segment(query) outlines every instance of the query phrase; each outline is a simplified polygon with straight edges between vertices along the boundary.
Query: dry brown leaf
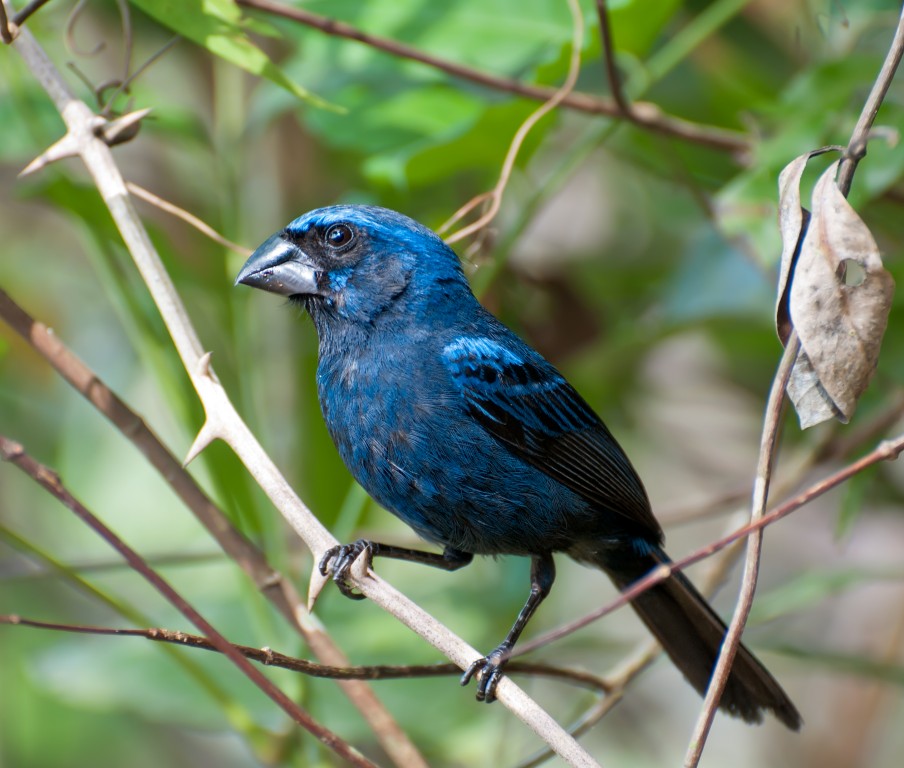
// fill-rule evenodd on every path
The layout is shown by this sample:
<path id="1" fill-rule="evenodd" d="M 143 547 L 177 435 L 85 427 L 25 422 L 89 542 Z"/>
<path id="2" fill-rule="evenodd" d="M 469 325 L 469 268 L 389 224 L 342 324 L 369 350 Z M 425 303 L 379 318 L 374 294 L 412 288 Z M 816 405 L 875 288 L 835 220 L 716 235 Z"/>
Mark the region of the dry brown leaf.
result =
<path id="1" fill-rule="evenodd" d="M 834 181 L 838 163 L 834 163 L 820 178 L 813 191 L 811 218 L 804 231 L 791 280 L 788 304 L 790 319 L 800 338 L 802 350 L 788 386 L 788 393 L 797 410 L 802 429 L 834 417 L 845 423 L 849 420 L 876 367 L 894 288 L 893 278 L 883 267 L 878 248 L 869 230 L 841 193 Z M 783 179 L 800 178 L 797 167 L 800 158 L 791 164 L 792 174 Z M 791 207 L 794 196 L 789 192 L 787 206 Z M 793 222 L 793 215 L 789 213 L 787 219 Z"/>
<path id="2" fill-rule="evenodd" d="M 782 252 L 780 265 L 776 307 L 776 328 L 782 344 L 786 344 L 792 330 L 792 326 L 788 310 L 788 289 L 793 267 L 799 248 L 800 240 L 809 218 L 809 212 L 803 209 L 801 202 L 800 185 L 803 173 L 812 154 L 808 153 L 797 158 L 785 167 L 779 177 L 779 225 L 782 241 Z"/>

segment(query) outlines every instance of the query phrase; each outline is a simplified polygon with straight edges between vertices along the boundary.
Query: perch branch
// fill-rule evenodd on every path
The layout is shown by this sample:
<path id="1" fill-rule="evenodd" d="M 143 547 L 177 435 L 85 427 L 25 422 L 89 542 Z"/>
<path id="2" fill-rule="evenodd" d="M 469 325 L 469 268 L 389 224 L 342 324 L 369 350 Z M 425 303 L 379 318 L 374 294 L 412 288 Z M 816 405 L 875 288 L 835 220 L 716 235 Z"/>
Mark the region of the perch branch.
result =
<path id="1" fill-rule="evenodd" d="M 315 563 L 336 541 L 291 488 L 235 410 L 210 365 L 210 354 L 205 353 L 184 307 L 137 214 L 109 147 L 95 135 L 104 121 L 73 96 L 60 75 L 28 30 L 23 28 L 13 45 L 61 113 L 71 140 L 93 178 L 155 302 L 205 410 L 206 420 L 187 456 L 190 460 L 214 439 L 222 439 L 230 445 L 277 508 L 313 552 Z M 363 593 L 445 654 L 463 670 L 482 655 L 371 571 L 355 585 Z M 598 766 L 596 762 L 555 720 L 510 679 L 504 678 L 496 696 L 572 766 Z"/>
<path id="2" fill-rule="evenodd" d="M 301 635 L 316 656 L 324 663 L 338 667 L 347 666 L 348 661 L 317 619 L 307 611 L 292 582 L 270 566 L 261 550 L 235 528 L 221 509 L 213 503 L 178 460 L 162 443 L 140 416 L 133 411 L 45 325 L 36 321 L 0 289 L 0 317 L 126 437 L 139 450 L 228 555 L 249 577 L 257 588 Z M 367 685 L 354 682 L 339 685 L 370 725 L 387 754 L 399 766 L 417 768 L 426 766 L 426 762 L 402 729 Z"/>

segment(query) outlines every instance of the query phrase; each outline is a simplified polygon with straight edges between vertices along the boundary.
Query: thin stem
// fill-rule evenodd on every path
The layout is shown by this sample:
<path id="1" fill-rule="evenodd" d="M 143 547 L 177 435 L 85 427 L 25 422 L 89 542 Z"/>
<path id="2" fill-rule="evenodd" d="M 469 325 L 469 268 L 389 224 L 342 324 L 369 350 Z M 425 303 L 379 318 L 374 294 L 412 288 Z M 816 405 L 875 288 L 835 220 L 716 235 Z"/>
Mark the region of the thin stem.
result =
<path id="1" fill-rule="evenodd" d="M 246 258 L 250 255 L 251 250 L 233 242 L 220 234 L 204 221 L 180 207 L 156 195 L 142 187 L 132 182 L 127 182 L 126 186 L 130 193 L 161 210 L 178 218 L 193 227 L 207 237 L 222 246 Z"/>
<path id="2" fill-rule="evenodd" d="M 856 168 L 860 160 L 866 155 L 869 132 L 886 95 L 904 53 L 904 7 L 903 5 L 894 36 L 888 53 L 864 106 L 841 162 L 836 182 L 844 197 L 848 195 Z"/>
<path id="3" fill-rule="evenodd" d="M 57 474 L 28 455 L 20 444 L 0 435 L 0 457 L 13 464 L 56 498 L 111 546 L 169 602 L 210 639 L 211 643 L 248 677 L 252 682 L 296 722 L 307 730 L 325 745 L 354 765 L 364 768 L 375 768 L 374 764 L 334 733 L 318 723 L 246 659 L 167 582 L 145 563 L 142 558 L 68 491 Z"/>
<path id="4" fill-rule="evenodd" d="M 609 18 L 607 0 L 597 0 L 596 4 L 599 21 L 601 42 L 606 73 L 613 99 L 618 106 L 623 116 L 628 119 L 633 120 L 631 106 L 625 95 L 616 61 Z"/>
<path id="5" fill-rule="evenodd" d="M 33 0 L 14 15 L 13 19 L 13 23 L 20 26 L 32 15 L 43 6 L 49 2 L 49 0 Z"/>
<path id="6" fill-rule="evenodd" d="M 754 596 L 761 548 L 761 533 L 757 532 L 749 541 L 741 592 L 738 603 L 719 655 L 702 708 L 689 743 L 684 762 L 685 768 L 697 768 L 727 679 Z M 848 195 L 858 161 L 865 156 L 868 134 L 904 52 L 904 7 L 902 7 L 896 31 L 887 56 L 865 103 L 844 155 L 836 182 L 843 195 Z M 796 333 L 792 331 L 769 396 L 754 489 L 751 522 L 756 523 L 762 519 L 766 503 L 777 427 L 785 389 L 800 348 L 800 343 Z"/>
<path id="7" fill-rule="evenodd" d="M 827 476 L 784 502 L 755 522 L 750 522 L 724 537 L 702 547 L 681 559 L 659 566 L 624 590 L 607 605 L 581 618 L 519 645 L 513 658 L 549 644 L 584 627 L 624 606 L 644 592 L 668 579 L 671 575 L 707 558 L 740 540 L 784 518 L 868 468 L 882 461 L 895 460 L 904 449 L 904 434 L 879 444 L 874 450 L 843 468 Z"/>
<path id="8" fill-rule="evenodd" d="M 449 663 L 422 665 L 387 665 L 333 666 L 321 664 L 280 653 L 269 648 L 258 648 L 236 644 L 231 644 L 242 656 L 265 666 L 280 668 L 317 678 L 350 681 L 374 681 L 453 676 L 460 677 L 461 671 L 456 665 Z M 0 616 L 0 624 L 80 634 L 122 637 L 140 637 L 148 640 L 213 652 L 222 652 L 213 642 L 205 637 L 180 631 L 157 628 L 118 628 L 39 621 L 13 614 Z M 610 684 L 601 678 L 581 670 L 558 667 L 538 663 L 514 661 L 506 668 L 507 673 L 531 675 L 556 679 L 605 693 L 609 690 Z"/>
<path id="9" fill-rule="evenodd" d="M 239 5 L 279 16 L 316 29 L 326 34 L 356 41 L 398 57 L 416 61 L 462 79 L 499 91 L 516 94 L 527 98 L 546 102 L 556 95 L 555 89 L 527 84 L 510 78 L 496 76 L 439 58 L 393 40 L 368 34 L 342 22 L 319 16 L 301 8 L 284 6 L 269 0 L 234 0 Z M 741 154 L 749 149 L 750 139 L 744 134 L 725 129 L 697 124 L 666 114 L 656 105 L 645 102 L 633 104 L 634 122 L 648 130 L 706 146 L 718 150 Z M 618 117 L 623 115 L 621 108 L 614 101 L 599 99 L 584 93 L 571 93 L 562 100 L 562 106 L 586 113 Z"/>
<path id="10" fill-rule="evenodd" d="M 477 220 L 459 230 L 446 238 L 446 242 L 451 244 L 470 236 L 488 225 L 496 216 L 501 206 L 502 199 L 521 147 L 528 134 L 541 119 L 561 104 L 574 87 L 580 71 L 581 43 L 583 39 L 583 21 L 580 7 L 576 0 L 567 0 L 572 17 L 572 47 L 568 73 L 564 83 L 549 100 L 531 114 L 521 125 L 513 138 L 503 164 L 499 179 L 489 198 L 490 205 L 485 213 Z M 484 195 L 480 195 L 454 215 L 458 217 L 475 205 L 477 201 L 484 199 Z"/>
<path id="11" fill-rule="evenodd" d="M 695 768 L 698 764 L 733 663 L 754 598 L 760 563 L 762 543 L 762 529 L 758 529 L 748 539 L 742 584 L 737 604 L 719 653 L 685 759 L 685 768 Z M 800 344 L 796 333 L 792 332 L 784 351 L 778 370 L 773 380 L 766 407 L 751 508 L 751 525 L 763 520 L 767 502 L 785 390 L 800 349 Z"/>

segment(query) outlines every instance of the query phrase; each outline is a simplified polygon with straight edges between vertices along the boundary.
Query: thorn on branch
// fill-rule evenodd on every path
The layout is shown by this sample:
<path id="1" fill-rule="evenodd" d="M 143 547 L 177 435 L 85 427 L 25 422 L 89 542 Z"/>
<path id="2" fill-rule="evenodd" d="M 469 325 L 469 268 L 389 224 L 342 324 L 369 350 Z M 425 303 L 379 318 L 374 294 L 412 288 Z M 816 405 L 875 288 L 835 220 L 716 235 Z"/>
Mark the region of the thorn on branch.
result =
<path id="1" fill-rule="evenodd" d="M 109 146 L 113 146 L 125 143 L 135 138 L 140 130 L 141 121 L 152 111 L 150 107 L 130 112 L 111 121 L 104 121 L 94 133 Z"/>
<path id="2" fill-rule="evenodd" d="M 215 429 L 208 420 L 205 422 L 188 451 L 183 461 L 183 468 L 188 466 L 199 454 L 219 436 Z"/>
<path id="3" fill-rule="evenodd" d="M 30 162 L 23 170 L 19 172 L 18 177 L 21 178 L 36 172 L 42 169 L 53 162 L 73 156 L 77 154 L 77 148 L 76 143 L 69 133 L 52 145 L 40 155 Z"/>

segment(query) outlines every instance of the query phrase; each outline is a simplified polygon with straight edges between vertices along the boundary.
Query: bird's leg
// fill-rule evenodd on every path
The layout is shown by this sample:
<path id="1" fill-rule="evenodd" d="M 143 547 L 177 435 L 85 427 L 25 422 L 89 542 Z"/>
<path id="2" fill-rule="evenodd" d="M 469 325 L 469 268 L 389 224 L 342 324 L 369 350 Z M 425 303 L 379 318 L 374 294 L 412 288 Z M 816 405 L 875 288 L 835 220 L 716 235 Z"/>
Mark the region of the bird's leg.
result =
<path id="1" fill-rule="evenodd" d="M 502 676 L 510 652 L 537 608 L 550 592 L 555 579 L 555 564 L 550 552 L 532 558 L 531 577 L 531 590 L 526 602 L 503 642 L 487 656 L 472 663 L 460 678 L 460 685 L 466 685 L 475 674 L 479 672 L 479 678 L 477 690 L 477 700 L 489 703 L 495 700 L 495 690 Z"/>
<path id="2" fill-rule="evenodd" d="M 331 576 L 343 594 L 352 599 L 364 599 L 364 595 L 353 591 L 348 582 L 349 569 L 363 552 L 367 558 L 367 567 L 371 567 L 374 556 L 385 557 L 423 564 L 449 571 L 454 571 L 467 565 L 474 559 L 472 554 L 448 547 L 441 553 L 426 552 L 361 539 L 350 544 L 332 547 L 324 554 L 317 567 L 323 576 Z"/>

